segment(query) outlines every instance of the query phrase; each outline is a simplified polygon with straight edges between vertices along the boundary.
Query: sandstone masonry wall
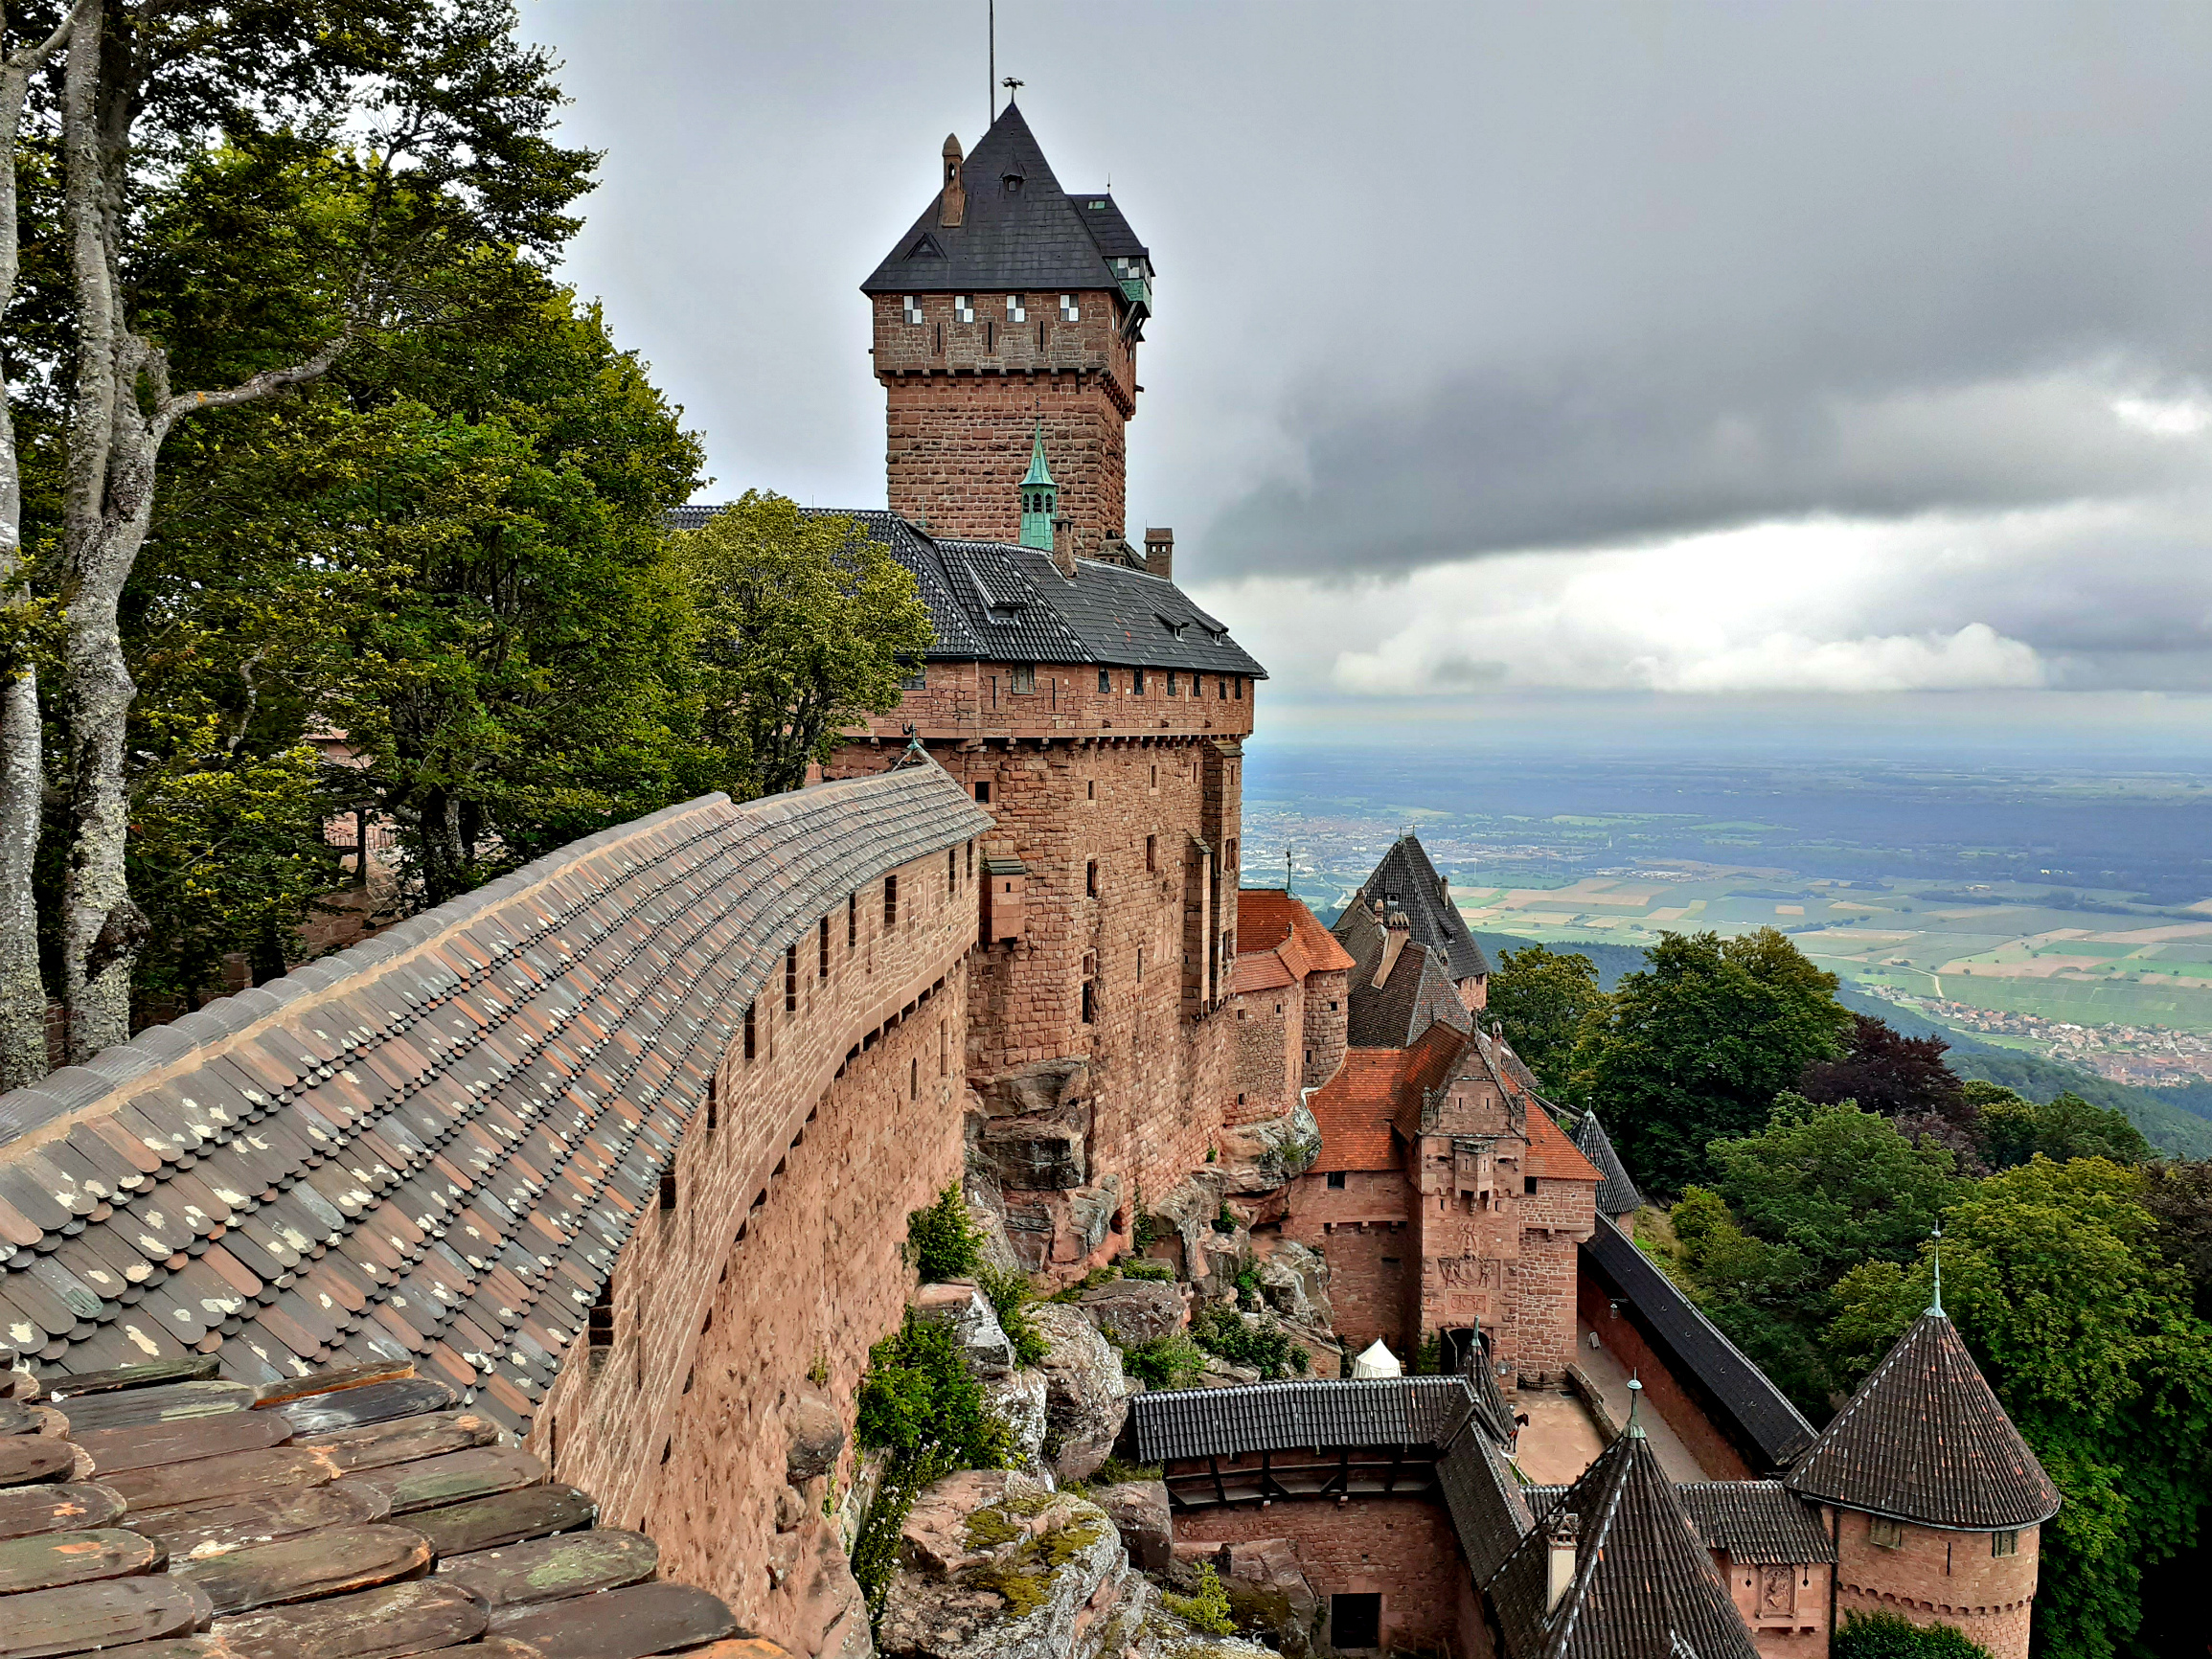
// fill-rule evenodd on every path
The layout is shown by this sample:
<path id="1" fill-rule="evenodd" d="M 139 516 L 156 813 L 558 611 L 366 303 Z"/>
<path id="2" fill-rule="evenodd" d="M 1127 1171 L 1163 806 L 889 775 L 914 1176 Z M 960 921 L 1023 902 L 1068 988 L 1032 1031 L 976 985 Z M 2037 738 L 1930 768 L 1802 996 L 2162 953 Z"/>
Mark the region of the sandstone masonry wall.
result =
<path id="1" fill-rule="evenodd" d="M 1282 1537 L 1291 1543 L 1305 1575 L 1325 1608 L 1334 1594 L 1380 1594 L 1383 1650 L 1441 1651 L 1472 1659 L 1490 1659 L 1490 1633 L 1475 1602 L 1471 1573 L 1443 1506 L 1417 1498 L 1353 1496 L 1343 1503 L 1283 1501 L 1261 1508 L 1216 1508 L 1177 1511 L 1173 1521 L 1175 1543 L 1243 1543 Z"/>
<path id="2" fill-rule="evenodd" d="M 1343 1188 L 1331 1189 L 1326 1172 L 1316 1171 L 1296 1177 L 1289 1190 L 1288 1212 L 1282 1224 L 1283 1236 L 1318 1250 L 1329 1262 L 1335 1326 L 1348 1352 L 1356 1352 L 1380 1336 L 1405 1361 L 1412 1357 L 1418 1263 L 1417 1243 L 1409 1223 L 1410 1193 L 1402 1171 L 1345 1170 Z"/>
<path id="3" fill-rule="evenodd" d="M 2015 1554 L 1995 1556 L 1990 1532 L 1950 1532 L 1904 1524 L 1895 1548 L 1872 1542 L 1872 1516 L 1844 1509 L 1837 1534 L 1837 1625 L 1851 1613 L 1892 1612 L 1924 1625 L 1941 1623 L 1954 1625 L 1998 1659 L 2027 1659 L 2033 1599 L 2039 1572 L 2040 1527 L 2019 1530 Z M 1830 1525 L 1834 1511 L 1822 1507 L 1822 1525 Z"/>
<path id="4" fill-rule="evenodd" d="M 1305 982 L 1301 1087 L 1311 1088 L 1323 1087 L 1339 1070 L 1346 1055 L 1349 1011 L 1348 970 L 1339 968 L 1312 971 Z"/>
<path id="5" fill-rule="evenodd" d="M 622 1253 L 612 1282 L 606 1343 L 572 1348 L 529 1440 L 559 1475 L 598 1494 L 605 1521 L 650 1532 L 672 1576 L 712 1587 L 745 1620 L 762 1607 L 785 1451 L 776 1414 L 813 1369 L 847 1418 L 868 1345 L 896 1326 L 913 1279 L 901 1258 L 906 1215 L 958 1176 L 962 1162 L 960 1037 L 967 1021 L 964 959 L 974 943 L 977 893 L 967 848 L 901 867 L 895 913 L 887 920 L 884 879 L 870 884 L 804 939 L 754 1005 L 752 1058 L 741 1029 L 718 1069 L 712 1121 L 697 1115 L 675 1156 L 672 1206 L 648 1216 Z"/>
<path id="6" fill-rule="evenodd" d="M 1005 293 L 971 295 L 973 321 L 962 321 L 952 294 L 912 295 L 923 320 L 907 322 L 907 296 L 878 295 L 874 303 L 874 368 L 887 395 L 887 465 L 889 507 L 938 535 L 1014 541 L 1019 533 L 1018 482 L 1027 470 L 1035 432 L 1041 423 L 1060 515 L 1068 517 L 1077 552 L 1093 554 L 1103 539 L 1126 532 L 1126 426 L 1135 408 L 1134 345 L 1117 325 L 1125 305 L 1118 294 L 1088 290 L 1077 296 L 1078 321 L 1062 320 L 1060 293 L 1024 295 L 1022 323 L 1008 320 Z"/>
<path id="7" fill-rule="evenodd" d="M 1306 989 L 1295 982 L 1239 994 L 1233 1008 L 1236 1045 L 1233 1096 L 1222 1103 L 1223 1121 L 1232 1126 L 1278 1119 L 1296 1102 L 1291 1080 L 1302 1075 L 1301 1042 L 1305 1022 Z"/>
<path id="8" fill-rule="evenodd" d="M 1734 1444 L 1707 1417 L 1696 1395 L 1670 1370 L 1626 1311 L 1615 1314 L 1606 1290 L 1591 1275 L 1580 1274 L 1577 1283 L 1578 1311 L 1582 1326 L 1598 1333 L 1601 1342 L 1643 1382 L 1645 1402 L 1676 1430 L 1711 1480 L 1754 1479 L 1754 1470 Z"/>

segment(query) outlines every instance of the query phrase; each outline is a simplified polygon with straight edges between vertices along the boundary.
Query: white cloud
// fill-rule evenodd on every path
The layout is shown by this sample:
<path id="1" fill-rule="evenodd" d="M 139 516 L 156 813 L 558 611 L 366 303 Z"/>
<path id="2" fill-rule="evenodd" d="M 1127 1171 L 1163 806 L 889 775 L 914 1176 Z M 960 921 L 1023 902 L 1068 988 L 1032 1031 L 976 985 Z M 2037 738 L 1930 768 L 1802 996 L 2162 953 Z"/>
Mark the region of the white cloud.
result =
<path id="1" fill-rule="evenodd" d="M 2201 397 L 2161 399 L 2124 396 L 2111 401 L 2111 411 L 2123 423 L 2154 435 L 2163 437 L 2191 437 L 2212 427 L 2212 401 Z"/>
<path id="2" fill-rule="evenodd" d="M 1351 696 L 1458 695 L 1494 691 L 1653 692 L 1677 694 L 1843 693 L 2038 689 L 2064 683 L 2064 664 L 2006 628 L 1993 610 L 2030 547 L 2053 534 L 2050 524 L 1924 521 L 1904 525 L 1826 520 L 1708 534 L 1629 550 L 1512 555 L 1430 568 L 1402 580 L 1332 590 L 1294 577 L 1246 583 L 1212 599 L 1287 685 L 1324 683 Z M 2067 515 L 2067 544 L 2084 530 L 2079 514 Z"/>

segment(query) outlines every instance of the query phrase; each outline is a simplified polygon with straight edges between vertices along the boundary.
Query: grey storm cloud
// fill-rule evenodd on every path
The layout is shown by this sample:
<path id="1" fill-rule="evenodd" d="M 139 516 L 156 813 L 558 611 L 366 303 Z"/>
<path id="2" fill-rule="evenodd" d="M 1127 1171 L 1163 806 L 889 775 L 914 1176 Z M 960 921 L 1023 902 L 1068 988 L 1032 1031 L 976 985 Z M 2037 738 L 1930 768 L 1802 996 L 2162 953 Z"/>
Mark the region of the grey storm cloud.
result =
<path id="1" fill-rule="evenodd" d="M 1985 625 L 2108 684 L 2212 680 L 2212 6 L 1951 0 L 1945 4 L 1341 4 L 1339 0 L 1131 0 L 1106 30 L 1083 0 L 998 0 L 998 59 L 1065 184 L 1111 183 L 1160 269 L 1129 451 L 1129 522 L 1180 526 L 1178 571 L 1220 597 L 1242 577 L 1288 576 L 1340 589 L 1502 553 L 1623 548 L 1772 521 L 1953 519 L 1990 557 L 1884 573 L 1836 601 L 1836 629 L 1880 639 Z M 971 143 L 986 120 L 985 0 L 533 1 L 523 26 L 565 58 L 572 136 L 608 152 L 569 271 L 705 435 L 716 497 L 761 486 L 831 506 L 882 503 L 881 405 L 857 284 L 929 195 L 946 130 Z M 1477 688 L 1496 671 L 1482 645 L 1436 648 L 1438 680 Z M 1334 616 L 1326 601 L 1282 614 L 1324 653 Z"/>

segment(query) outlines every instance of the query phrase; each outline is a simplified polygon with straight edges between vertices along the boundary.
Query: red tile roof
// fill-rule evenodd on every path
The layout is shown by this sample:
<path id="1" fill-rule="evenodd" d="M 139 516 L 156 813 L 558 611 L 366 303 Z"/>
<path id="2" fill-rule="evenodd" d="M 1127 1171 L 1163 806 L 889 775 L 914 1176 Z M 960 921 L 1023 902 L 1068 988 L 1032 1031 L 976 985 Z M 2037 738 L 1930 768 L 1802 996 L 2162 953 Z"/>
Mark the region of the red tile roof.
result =
<path id="1" fill-rule="evenodd" d="M 1307 963 L 1309 971 L 1347 970 L 1354 966 L 1353 958 L 1304 903 L 1284 889 L 1239 889 L 1237 947 L 1240 953 L 1270 951 L 1283 943 L 1287 937 L 1294 939 Z"/>
<path id="2" fill-rule="evenodd" d="M 1326 1170 L 1397 1169 L 1400 1158 L 1391 1134 L 1393 1119 L 1402 1117 L 1409 1107 L 1416 1123 L 1424 1094 L 1445 1080 L 1466 1039 L 1466 1034 L 1439 1024 L 1409 1049 L 1350 1049 L 1335 1077 L 1311 1098 L 1311 1105 L 1323 1133 L 1323 1149 L 1317 1167 Z"/>
<path id="3" fill-rule="evenodd" d="M 1553 1122 L 1541 1105 L 1532 1099 L 1527 1106 L 1527 1129 L 1530 1145 L 1526 1168 L 1529 1174 L 1544 1178 L 1601 1183 L 1606 1176 Z"/>
<path id="4" fill-rule="evenodd" d="M 1235 993 L 1243 993 L 1288 987 L 1294 983 L 1294 976 L 1278 952 L 1270 951 L 1241 955 L 1236 958 L 1233 987 Z"/>

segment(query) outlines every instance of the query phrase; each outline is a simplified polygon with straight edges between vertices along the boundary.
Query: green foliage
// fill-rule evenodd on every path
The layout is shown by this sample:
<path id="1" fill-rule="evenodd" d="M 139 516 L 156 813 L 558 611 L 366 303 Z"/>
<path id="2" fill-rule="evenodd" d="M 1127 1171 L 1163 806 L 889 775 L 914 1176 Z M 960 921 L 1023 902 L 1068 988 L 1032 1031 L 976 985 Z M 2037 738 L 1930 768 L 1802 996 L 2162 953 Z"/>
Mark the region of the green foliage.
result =
<path id="1" fill-rule="evenodd" d="M 1139 1378 L 1151 1390 L 1170 1390 L 1193 1386 L 1205 1370 L 1205 1353 L 1189 1336 L 1179 1331 L 1122 1350 L 1122 1359 L 1125 1372 Z"/>
<path id="2" fill-rule="evenodd" d="M 148 943 L 135 969 L 140 993 L 181 998 L 190 1005 L 223 977 L 223 958 L 233 952 L 248 955 L 257 980 L 281 975 L 299 958 L 298 930 L 322 896 L 339 885 L 337 852 L 324 841 L 321 825 L 330 805 L 322 787 L 320 755 L 304 743 L 270 755 L 225 750 L 213 717 L 186 722 L 134 783 L 132 832 L 127 844 L 131 890 L 153 925 Z"/>
<path id="3" fill-rule="evenodd" d="M 1155 1282 L 1174 1282 L 1177 1277 L 1173 1266 L 1169 1263 L 1138 1258 L 1125 1257 L 1115 1263 L 1122 1277 L 1133 1280 Z"/>
<path id="4" fill-rule="evenodd" d="M 1191 1597 L 1164 1591 L 1161 1600 L 1167 1609 L 1205 1634 L 1230 1636 L 1234 1630 L 1229 1601 L 1212 1563 L 1201 1562 L 1197 1569 L 1197 1593 Z"/>
<path id="5" fill-rule="evenodd" d="M 1010 1464 L 1015 1442 L 1006 1424 L 990 1412 L 948 1326 L 918 1321 L 909 1308 L 900 1330 L 872 1346 L 856 1402 L 855 1439 L 862 1446 L 889 1452 L 881 1484 L 855 1538 L 852 1565 L 868 1600 L 872 1618 L 878 1616 L 896 1565 L 896 1550 L 902 1524 L 918 1494 L 934 1481 L 959 1468 L 1000 1468 Z"/>
<path id="6" fill-rule="evenodd" d="M 2173 1161 L 2148 1168 L 2143 1201 L 2157 1222 L 2156 1243 L 2162 1255 L 2187 1273 L 2195 1291 L 2197 1310 L 2201 1318 L 2212 1318 L 2212 1162 Z"/>
<path id="7" fill-rule="evenodd" d="M 2100 1158 L 2057 1164 L 2041 1157 L 1977 1183 L 1947 1214 L 1942 1257 L 1945 1306 L 2010 1415 L 2064 1494 L 2064 1506 L 2044 1530 L 2036 1625 L 2041 1650 L 2102 1659 L 2128 1648 L 2141 1617 L 2140 1574 L 2187 1547 L 2197 1535 L 2212 1476 L 2212 1329 L 2196 1315 L 2188 1276 L 2160 1253 L 2161 1222 L 2145 1204 L 2146 1175 Z M 1844 1380 L 1856 1382 L 1928 1301 L 1931 1274 L 1926 1249 L 1910 1268 L 1887 1261 L 1854 1268 L 1836 1288 L 1841 1308 L 1826 1338 L 1832 1361 Z"/>
<path id="8" fill-rule="evenodd" d="M 727 787 L 740 798 L 797 788 L 811 762 L 829 758 L 840 729 L 898 705 L 904 663 L 918 659 L 933 636 L 911 575 L 852 517 L 810 517 L 786 497 L 750 490 L 702 527 L 675 538 L 697 615 L 696 651 L 706 736 L 726 767 Z"/>
<path id="9" fill-rule="evenodd" d="M 2058 1163 L 2079 1158 L 2101 1158 L 2127 1166 L 2148 1163 L 2152 1150 L 2142 1134 L 2117 1110 L 2096 1106 L 2068 1090 L 2040 1105 L 1989 1084 L 1969 1084 L 1970 1098 L 1979 1095 L 1979 1135 L 1987 1164 L 1997 1170 L 2024 1164 L 2038 1154 Z"/>
<path id="10" fill-rule="evenodd" d="M 1809 1063 L 1839 1054 L 1853 1019 L 1835 998 L 1836 977 L 1818 969 L 1779 931 L 1767 929 L 1724 941 L 1715 933 L 1667 934 L 1648 953 L 1649 966 L 1621 980 L 1608 1020 L 1584 1030 L 1573 1063 L 1580 1098 L 1603 1111 L 1616 1148 L 1648 1193 L 1673 1195 L 1688 1183 L 1709 1179 L 1708 1142 L 1753 1132 L 1766 1122 L 1777 1095 L 1793 1086 Z"/>
<path id="11" fill-rule="evenodd" d="M 983 1236 L 973 1223 L 957 1182 L 945 1188 L 930 1206 L 908 1214 L 908 1248 L 924 1283 L 975 1280 L 983 1267 Z"/>
<path id="12" fill-rule="evenodd" d="M 1409 1370 L 1412 1375 L 1440 1375 L 1442 1367 L 1442 1341 L 1440 1332 L 1431 1329 L 1422 1337 L 1413 1356 Z"/>
<path id="13" fill-rule="evenodd" d="M 1968 1638 L 1958 1627 L 1941 1623 L 1924 1627 L 1897 1614 L 1880 1613 L 1869 1615 L 1848 1613 L 1831 1648 L 1834 1659 L 1992 1659 L 1987 1649 Z"/>
<path id="14" fill-rule="evenodd" d="M 1486 1011 L 1499 1023 L 1508 1041 L 1553 1099 L 1565 1100 L 1571 1097 L 1575 1049 L 1586 1033 L 1603 1026 L 1613 999 L 1599 987 L 1598 969 L 1586 954 L 1556 952 L 1538 943 L 1519 949 L 1503 953 L 1490 981 Z"/>
<path id="15" fill-rule="evenodd" d="M 1030 1309 L 1036 1296 L 1028 1276 L 1018 1270 L 1002 1271 L 980 1263 L 976 1274 L 977 1282 L 992 1304 L 1000 1325 L 1011 1340 L 1017 1365 L 1031 1368 L 1041 1363 L 1047 1352 L 1047 1344 L 1036 1327 Z"/>
<path id="16" fill-rule="evenodd" d="M 1258 1370 L 1263 1379 L 1274 1380 L 1293 1372 L 1303 1375 L 1309 1368 L 1307 1353 L 1273 1320 L 1262 1315 L 1250 1323 L 1236 1309 L 1219 1303 L 1203 1307 L 1191 1320 L 1190 1337 L 1199 1348 L 1229 1362 Z"/>

